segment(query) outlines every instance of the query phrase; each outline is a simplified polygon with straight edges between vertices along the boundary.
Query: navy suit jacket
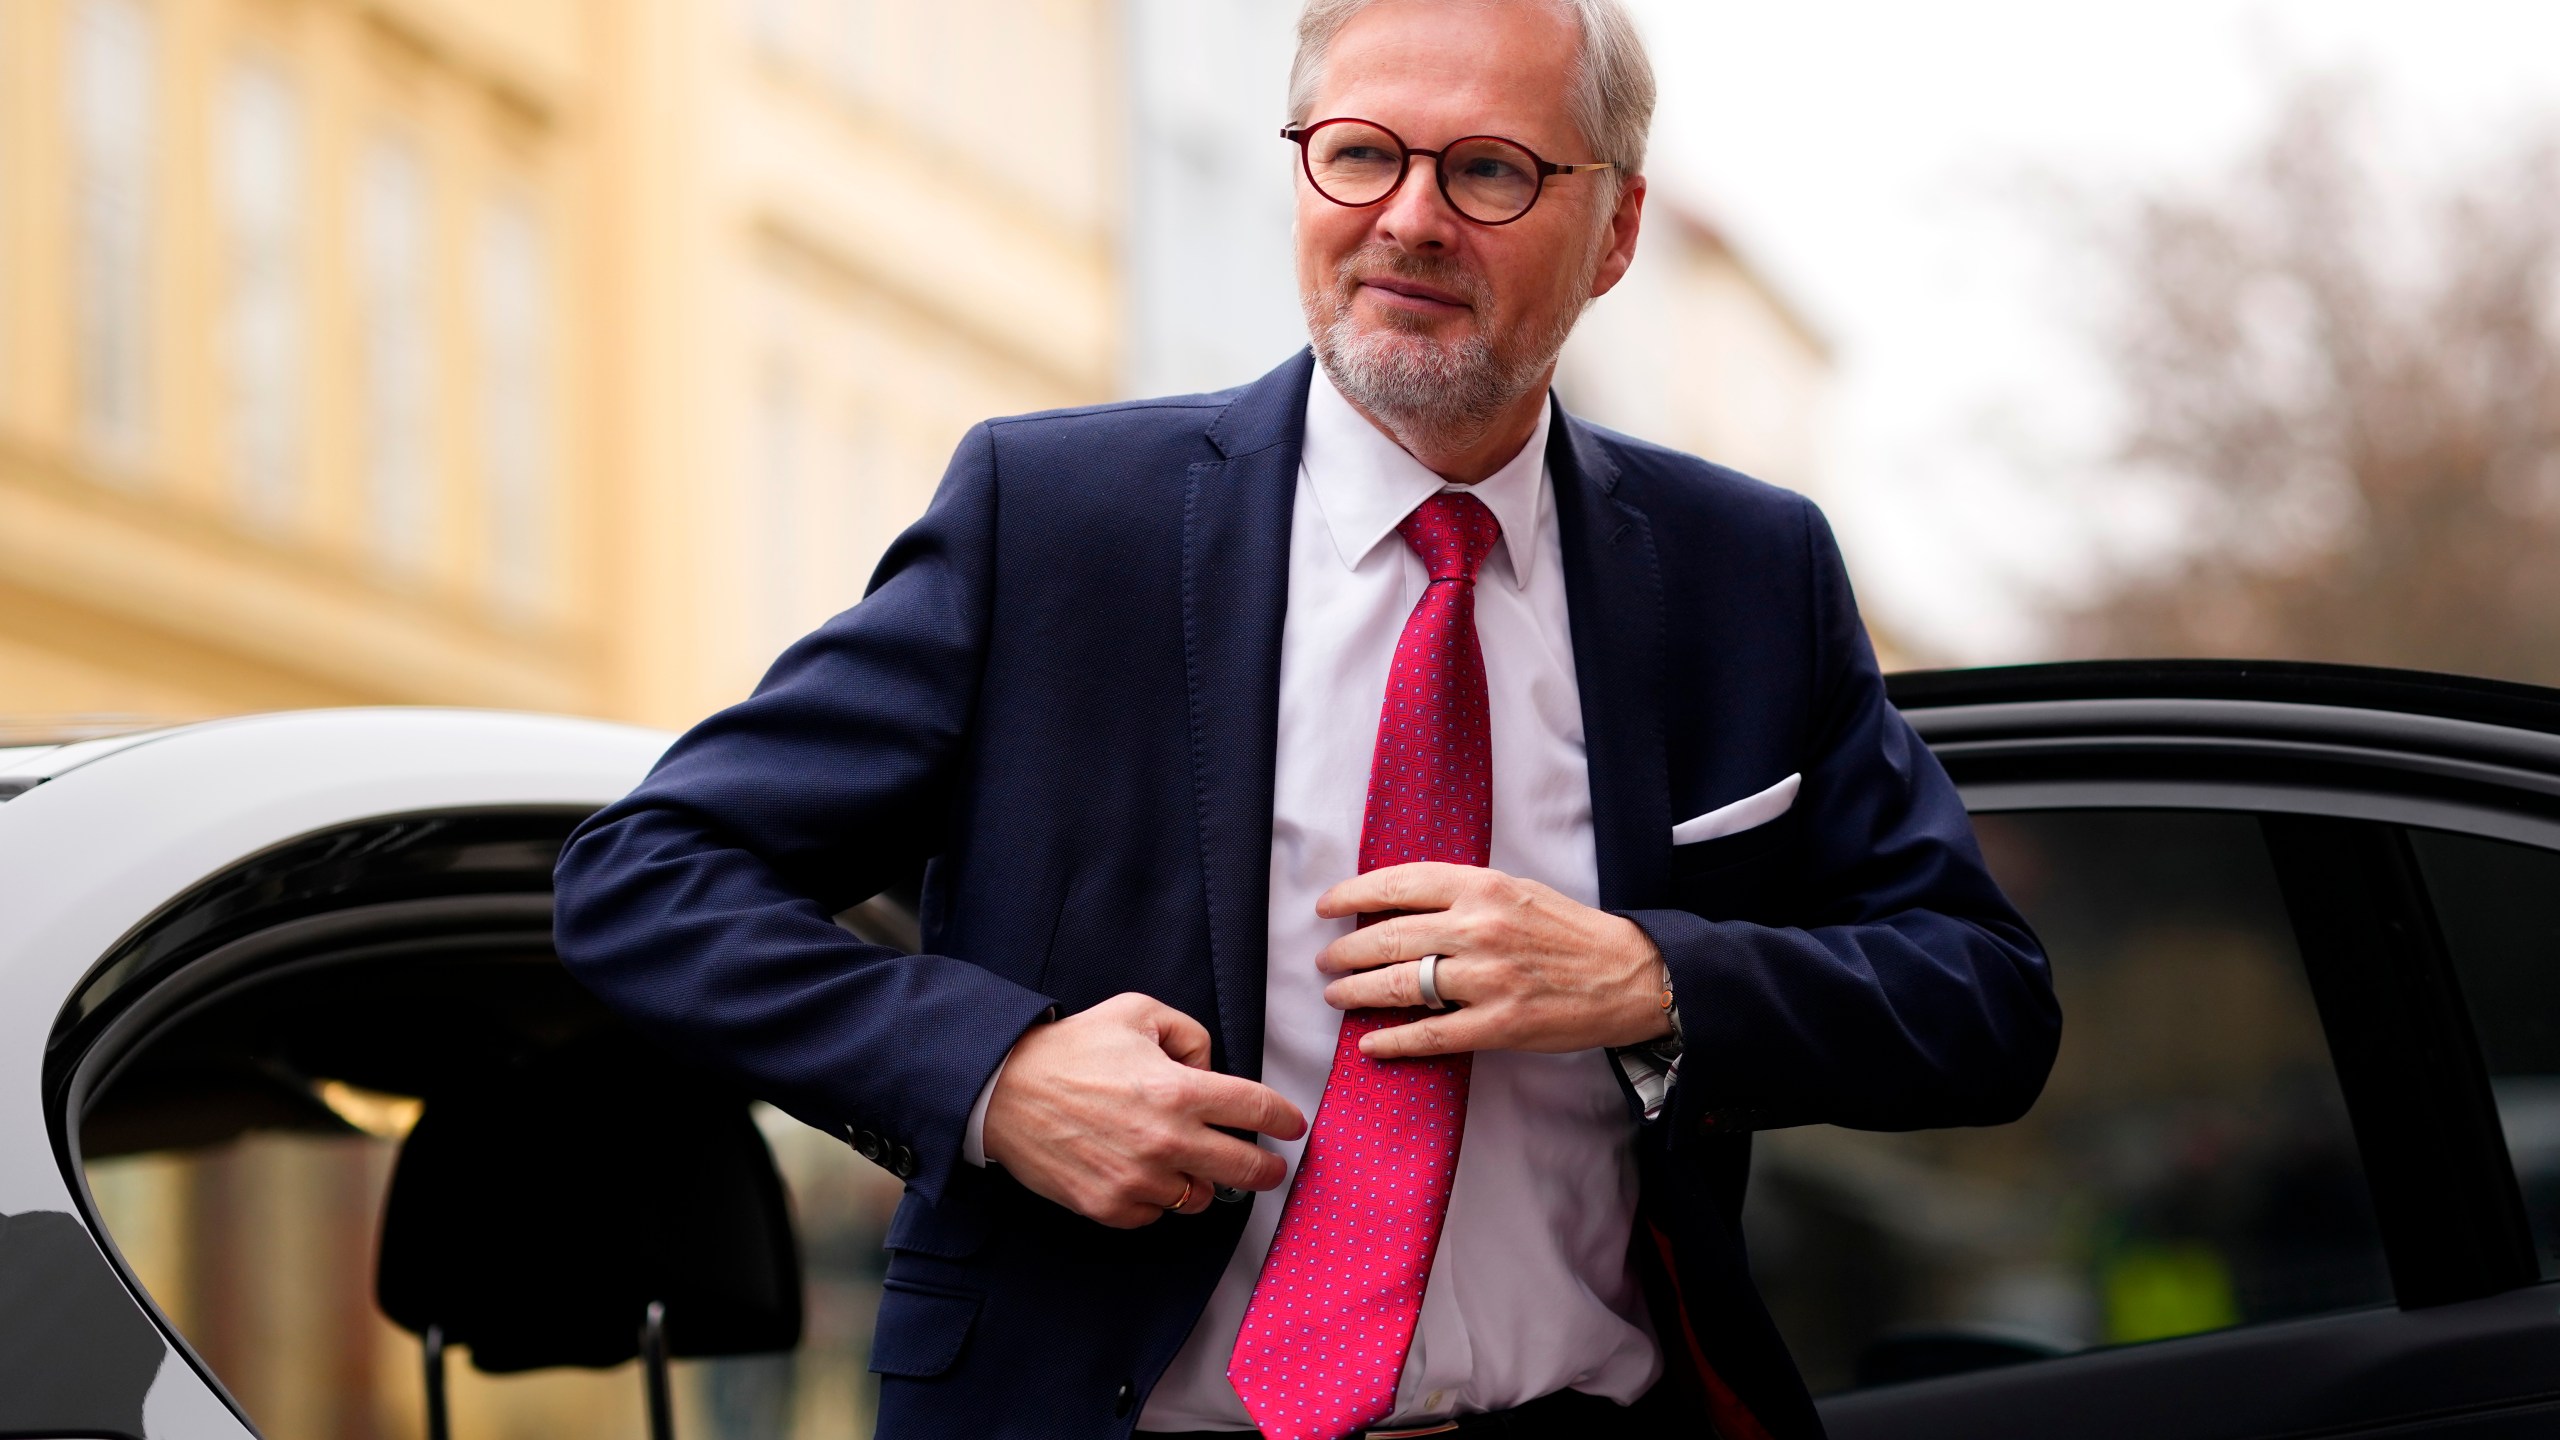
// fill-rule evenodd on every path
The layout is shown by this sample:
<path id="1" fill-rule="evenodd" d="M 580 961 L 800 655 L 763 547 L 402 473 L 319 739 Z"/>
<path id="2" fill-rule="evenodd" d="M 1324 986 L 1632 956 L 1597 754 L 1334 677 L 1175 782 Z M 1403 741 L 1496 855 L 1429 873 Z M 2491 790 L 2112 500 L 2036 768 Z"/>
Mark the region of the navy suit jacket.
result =
<path id="1" fill-rule="evenodd" d="M 928 512 L 892 546 L 863 601 L 789 648 L 754 695 L 685 734 L 640 787 L 578 831 L 558 865 L 558 951 L 572 972 L 645 1030 L 821 1128 L 865 1142 L 904 1177 L 874 1351 L 884 1436 L 1123 1436 L 1203 1308 L 1242 1231 L 1243 1204 L 1125 1232 L 1089 1222 L 960 1156 L 973 1098 L 1027 1026 L 1134 989 L 1187 1011 L 1211 1031 L 1219 1070 L 1259 1076 L 1278 682 L 1290 529 L 1312 359 L 1306 353 L 1238 391 L 988 421 L 965 437 Z M 1651 933 L 1674 974 L 1687 1051 L 1670 1106 L 1639 1129 L 1640 1217 L 1631 1237 L 1681 1409 L 1731 1439 L 1819 1434 L 1819 1422 L 1749 1277 L 1736 1224 L 1752 1129 L 1813 1122 L 1886 1129 L 2007 1122 L 2028 1108 L 2050 1067 L 2060 1020 L 2037 942 L 1985 873 L 1958 794 L 1887 700 L 1828 526 L 1805 498 L 1558 414 L 1549 448 L 1587 746 L 1601 901 Z M 864 942 L 829 918 L 925 863 L 920 955 Z M 1674 848 L 1672 826 L 1794 774 L 1804 779 L 1791 811 L 1754 831 Z"/>

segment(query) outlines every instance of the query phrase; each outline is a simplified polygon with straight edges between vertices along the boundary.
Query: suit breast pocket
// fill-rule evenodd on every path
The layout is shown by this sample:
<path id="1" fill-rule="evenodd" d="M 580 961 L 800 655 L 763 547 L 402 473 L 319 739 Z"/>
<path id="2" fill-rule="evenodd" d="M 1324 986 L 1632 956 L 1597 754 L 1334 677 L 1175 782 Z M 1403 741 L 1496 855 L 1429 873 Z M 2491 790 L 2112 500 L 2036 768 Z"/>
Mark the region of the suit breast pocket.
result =
<path id="1" fill-rule="evenodd" d="M 1797 890 L 1797 821 L 1792 812 L 1760 826 L 1731 835 L 1672 847 L 1669 871 L 1674 904 L 1709 919 L 1740 919 L 1779 924 L 1792 909 Z"/>

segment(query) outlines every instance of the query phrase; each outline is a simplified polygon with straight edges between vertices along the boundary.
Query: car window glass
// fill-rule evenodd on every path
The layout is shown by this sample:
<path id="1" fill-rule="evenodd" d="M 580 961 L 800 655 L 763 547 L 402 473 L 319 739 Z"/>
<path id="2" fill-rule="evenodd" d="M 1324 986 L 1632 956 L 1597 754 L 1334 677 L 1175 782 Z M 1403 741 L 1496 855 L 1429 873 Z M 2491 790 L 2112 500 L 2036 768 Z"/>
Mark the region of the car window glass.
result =
<path id="1" fill-rule="evenodd" d="M 2530 1218 L 2544 1279 L 2560 1277 L 2560 853 L 2511 843 L 2436 831 L 2408 831 L 2489 1072 L 2501 1122 Z"/>
<path id="2" fill-rule="evenodd" d="M 148 1293 L 270 1440 L 329 1440 L 352 1435 L 407 1440 L 424 1435 L 420 1341 L 385 1318 L 374 1297 L 375 1250 L 398 1142 L 419 1107 L 403 1097 L 369 1094 L 321 1079 L 312 1093 L 347 1122 L 334 1133 L 316 1133 L 310 1115 L 215 1142 L 94 1158 L 85 1169 L 102 1223 Z M 865 1370 L 883 1255 L 879 1245 L 901 1186 L 841 1143 L 761 1106 L 758 1117 L 789 1192 L 802 1251 L 806 1314 L 803 1342 L 794 1354 L 674 1364 L 679 1434 L 721 1440 L 869 1434 L 877 1382 Z M 460 1350 L 447 1363 L 453 1435 L 491 1440 L 618 1440 L 647 1433 L 642 1384 L 635 1364 L 601 1372 L 563 1367 L 502 1376 L 483 1375 Z"/>
<path id="3" fill-rule="evenodd" d="M 1884 1135 L 1812 1126 L 1758 1135 L 1746 1222 L 1755 1273 L 1817 1392 L 2389 1302 L 2389 1278 L 2350 1126 L 2258 821 L 2250 814 L 2159 811 L 2050 811 L 1981 816 L 1977 822 L 1989 866 L 2048 946 L 2064 1016 L 2061 1051 L 2045 1093 L 2024 1121 L 1995 1128 Z"/>

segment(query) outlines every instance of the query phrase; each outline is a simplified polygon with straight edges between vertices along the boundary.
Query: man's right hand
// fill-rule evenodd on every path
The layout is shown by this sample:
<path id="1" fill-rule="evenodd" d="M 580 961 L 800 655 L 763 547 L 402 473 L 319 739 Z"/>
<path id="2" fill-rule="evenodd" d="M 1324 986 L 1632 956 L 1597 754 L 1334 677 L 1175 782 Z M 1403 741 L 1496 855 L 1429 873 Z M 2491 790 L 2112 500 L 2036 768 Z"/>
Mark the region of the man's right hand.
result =
<path id="1" fill-rule="evenodd" d="M 1133 1229 L 1160 1219 L 1181 1198 L 1183 1213 L 1200 1213 L 1220 1185 L 1264 1192 L 1278 1187 L 1287 1172 L 1282 1158 L 1212 1127 L 1236 1127 L 1292 1141 L 1305 1133 L 1306 1121 L 1297 1109 L 1268 1086 L 1208 1070 L 1212 1045 L 1207 1031 L 1188 1015 L 1145 995 L 1127 992 L 1077 1014 L 1032 1028 L 1015 1044 L 989 1100 L 983 1132 L 985 1155 L 1035 1192 L 1102 1224 Z"/>

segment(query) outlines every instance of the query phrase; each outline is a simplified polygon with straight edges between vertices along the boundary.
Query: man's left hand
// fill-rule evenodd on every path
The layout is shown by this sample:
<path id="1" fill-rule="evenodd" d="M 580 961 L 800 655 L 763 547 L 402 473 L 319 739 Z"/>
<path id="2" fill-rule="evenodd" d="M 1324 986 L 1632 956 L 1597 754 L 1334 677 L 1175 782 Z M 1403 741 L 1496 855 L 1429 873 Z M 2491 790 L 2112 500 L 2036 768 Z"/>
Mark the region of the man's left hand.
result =
<path id="1" fill-rule="evenodd" d="M 1481 867 L 1425 862 L 1381 868 L 1335 885 L 1318 900 L 1317 912 L 1326 919 L 1380 913 L 1387 917 L 1339 938 L 1316 957 L 1319 970 L 1338 977 L 1325 990 L 1327 1002 L 1341 1010 L 1421 1006 L 1420 958 L 1438 954 L 1434 988 L 1453 1009 L 1364 1036 L 1362 1052 L 1374 1059 L 1501 1049 L 1554 1053 L 1646 1043 L 1671 1033 L 1661 955 L 1648 936 L 1629 920 L 1579 904 L 1548 886 Z"/>

